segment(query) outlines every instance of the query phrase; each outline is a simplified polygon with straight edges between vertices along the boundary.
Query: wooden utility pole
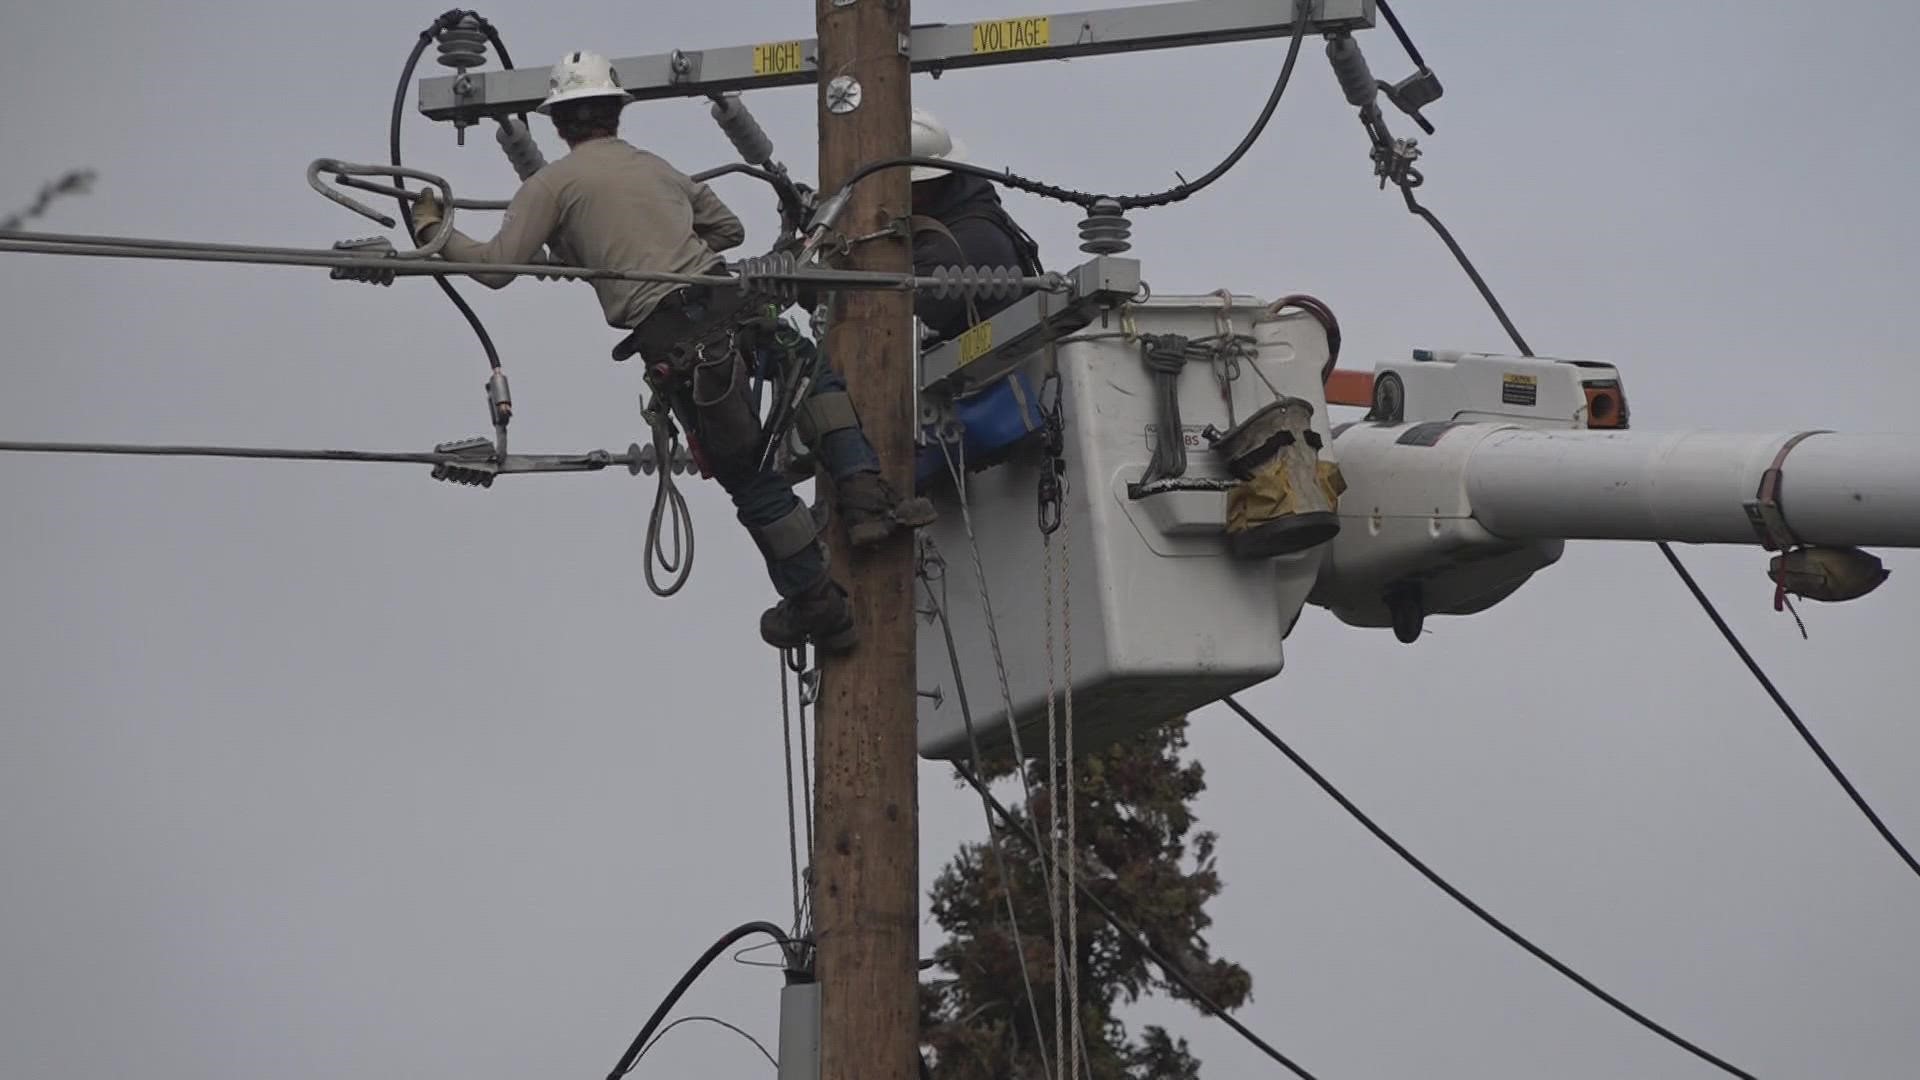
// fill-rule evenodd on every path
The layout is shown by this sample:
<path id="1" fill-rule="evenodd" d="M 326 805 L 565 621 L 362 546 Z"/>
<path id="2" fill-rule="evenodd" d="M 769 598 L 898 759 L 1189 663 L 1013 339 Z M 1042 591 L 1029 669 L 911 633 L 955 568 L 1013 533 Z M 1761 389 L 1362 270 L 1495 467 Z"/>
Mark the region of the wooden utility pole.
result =
<path id="1" fill-rule="evenodd" d="M 835 526 L 836 577 L 851 591 L 860 642 L 853 654 L 826 662 L 818 718 L 818 802 L 813 903 L 821 990 L 821 1080 L 911 1080 L 918 1075 L 918 874 L 915 644 L 912 540 L 904 531 L 879 548 L 850 557 L 843 529 Z M 821 189 L 831 194 L 858 166 L 910 153 L 909 0 L 817 0 Z M 838 293 L 831 314 L 825 353 L 843 374 L 888 480 L 903 493 L 913 490 L 912 298 L 905 292 L 868 290 Z M 893 168 L 861 182 L 838 225 L 847 236 L 869 236 L 910 215 L 909 173 Z M 903 273 L 912 267 L 909 241 L 890 238 L 861 243 L 851 254 L 852 267 Z"/>

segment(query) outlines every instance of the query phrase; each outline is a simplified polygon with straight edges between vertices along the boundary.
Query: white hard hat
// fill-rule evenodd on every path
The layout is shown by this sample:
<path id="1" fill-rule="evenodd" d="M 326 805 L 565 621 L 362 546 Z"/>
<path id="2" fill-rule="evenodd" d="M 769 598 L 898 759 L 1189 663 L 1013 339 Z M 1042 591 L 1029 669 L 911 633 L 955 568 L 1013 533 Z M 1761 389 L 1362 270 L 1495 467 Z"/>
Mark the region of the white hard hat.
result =
<path id="1" fill-rule="evenodd" d="M 953 136 L 939 119 L 929 112 L 917 108 L 912 111 L 911 130 L 911 156 L 935 158 L 962 163 L 969 161 L 968 148 L 961 140 Z M 916 182 L 935 180 L 952 174 L 945 170 L 924 166 L 914 166 L 911 171 L 911 181 Z"/>
<path id="2" fill-rule="evenodd" d="M 606 57 L 591 52 L 577 51 L 568 54 L 552 69 L 549 80 L 549 93 L 537 110 L 546 115 L 552 106 L 559 103 L 595 97 L 616 97 L 629 100 L 631 95 L 621 88 L 611 63 Z"/>

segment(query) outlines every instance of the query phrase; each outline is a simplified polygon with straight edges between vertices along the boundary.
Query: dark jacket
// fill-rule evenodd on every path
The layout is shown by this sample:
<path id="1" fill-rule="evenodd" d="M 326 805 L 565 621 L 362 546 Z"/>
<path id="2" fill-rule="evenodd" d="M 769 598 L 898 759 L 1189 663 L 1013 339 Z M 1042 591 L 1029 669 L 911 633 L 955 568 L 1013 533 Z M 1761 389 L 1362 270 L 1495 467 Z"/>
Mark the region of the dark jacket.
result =
<path id="1" fill-rule="evenodd" d="M 951 239 L 933 230 L 917 231 L 914 244 L 914 272 L 925 275 L 938 267 L 963 266 L 1015 268 L 1031 274 L 1040 272 L 1037 248 L 1004 209 L 995 186 L 984 178 L 961 174 L 915 184 L 914 215 L 935 218 L 952 234 Z M 1016 298 L 1000 298 L 974 302 L 972 313 L 965 298 L 943 299 L 924 294 L 916 297 L 915 314 L 943 340 L 958 335 L 972 325 L 974 312 L 982 320 L 1011 305 Z"/>

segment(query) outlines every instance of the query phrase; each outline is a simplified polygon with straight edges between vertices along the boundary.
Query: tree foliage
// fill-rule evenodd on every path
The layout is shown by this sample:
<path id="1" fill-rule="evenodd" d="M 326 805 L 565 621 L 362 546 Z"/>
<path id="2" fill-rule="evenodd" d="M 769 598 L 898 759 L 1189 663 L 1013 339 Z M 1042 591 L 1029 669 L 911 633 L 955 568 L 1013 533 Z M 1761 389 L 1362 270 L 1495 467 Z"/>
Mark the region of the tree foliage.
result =
<path id="1" fill-rule="evenodd" d="M 1192 802 L 1205 789 L 1203 766 L 1181 758 L 1187 746 L 1185 718 L 1080 759 L 1075 779 L 1081 882 L 1131 925 L 1209 999 L 1230 1010 L 1250 999 L 1251 977 L 1236 964 L 1214 957 L 1204 934 L 1212 923 L 1204 906 L 1222 888 L 1215 864 L 1215 834 L 1196 830 Z M 922 1032 L 940 1080 L 1043 1080 L 1042 1049 L 1053 1058 L 1055 961 L 1052 951 L 1045 871 L 1032 845 L 1014 829 L 996 826 L 1035 1000 L 1030 1007 L 1007 911 L 1008 886 L 987 843 L 964 845 L 932 887 L 931 912 L 950 937 L 935 953 L 941 973 L 922 988 Z M 1153 1025 L 1132 1037 L 1115 1010 L 1159 989 L 1184 1000 L 1184 992 L 1167 983 L 1139 945 L 1106 923 L 1083 902 L 1072 953 L 1078 966 L 1087 1063 L 1094 1080 L 1196 1080 L 1199 1064 L 1184 1041 Z M 1027 765 L 1034 802 L 1012 810 L 1019 826 L 1042 838 L 1050 822 L 1043 761 Z M 988 779 L 1014 775 L 1012 762 L 1001 762 Z"/>

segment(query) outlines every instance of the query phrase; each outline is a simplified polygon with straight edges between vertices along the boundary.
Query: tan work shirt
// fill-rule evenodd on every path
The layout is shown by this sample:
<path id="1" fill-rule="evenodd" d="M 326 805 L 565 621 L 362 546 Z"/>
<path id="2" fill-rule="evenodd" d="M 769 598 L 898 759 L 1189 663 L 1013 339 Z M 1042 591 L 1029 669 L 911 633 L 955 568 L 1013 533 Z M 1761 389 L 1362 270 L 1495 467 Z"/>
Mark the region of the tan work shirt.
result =
<path id="1" fill-rule="evenodd" d="M 704 273 L 722 262 L 718 254 L 744 242 L 745 227 L 707 185 L 695 182 L 661 158 L 614 137 L 586 141 L 527 180 L 513 198 L 497 236 L 483 244 L 455 231 L 443 249 L 446 259 L 465 262 L 512 263 L 540 262 L 541 247 L 550 245 L 559 261 L 591 268 L 681 273 Z M 609 325 L 628 329 L 638 326 L 677 285 L 608 280 L 592 282 Z M 514 278 L 475 273 L 474 278 L 489 288 L 502 288 Z"/>

